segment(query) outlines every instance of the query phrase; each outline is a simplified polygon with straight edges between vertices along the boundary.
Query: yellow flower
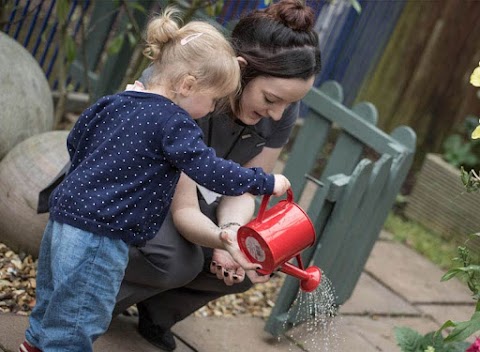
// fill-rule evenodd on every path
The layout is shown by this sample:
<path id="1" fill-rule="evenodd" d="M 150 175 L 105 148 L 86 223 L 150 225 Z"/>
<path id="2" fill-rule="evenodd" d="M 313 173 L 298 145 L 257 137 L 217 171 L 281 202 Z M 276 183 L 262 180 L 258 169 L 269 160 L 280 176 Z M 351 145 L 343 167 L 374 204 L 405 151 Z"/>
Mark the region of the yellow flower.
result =
<path id="1" fill-rule="evenodd" d="M 474 139 L 479 139 L 480 137 L 480 125 L 476 127 L 472 133 L 471 138 Z M 480 119 L 479 122 L 480 124 Z"/>
<path id="2" fill-rule="evenodd" d="M 470 77 L 470 82 L 473 86 L 478 87 L 480 87 L 480 64 L 479 62 L 479 67 L 475 68 Z"/>

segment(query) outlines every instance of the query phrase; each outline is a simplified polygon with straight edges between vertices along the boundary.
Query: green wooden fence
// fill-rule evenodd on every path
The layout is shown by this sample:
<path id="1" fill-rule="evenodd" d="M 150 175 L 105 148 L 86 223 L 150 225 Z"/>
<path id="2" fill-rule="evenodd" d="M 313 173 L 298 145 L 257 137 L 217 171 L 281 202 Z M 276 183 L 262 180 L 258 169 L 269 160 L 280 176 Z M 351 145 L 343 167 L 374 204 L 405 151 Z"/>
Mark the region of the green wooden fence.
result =
<path id="1" fill-rule="evenodd" d="M 316 244 L 302 253 L 302 262 L 316 265 L 322 269 L 324 275 L 330 279 L 337 294 L 336 303 L 341 305 L 350 297 L 381 229 L 412 164 L 415 151 L 416 135 L 411 128 L 403 126 L 396 129 L 389 135 L 377 128 L 377 110 L 371 103 L 361 103 L 349 109 L 341 103 L 343 96 L 342 88 L 337 82 L 329 81 L 322 85 L 320 89 L 313 88 L 303 100 L 310 110 L 296 138 L 283 172 L 292 182 L 293 192 L 299 199 L 308 181 L 318 185 L 307 210 L 314 224 L 317 235 Z M 287 277 L 265 327 L 267 331 L 276 336 L 296 324 L 289 312 L 299 291 L 299 280 L 292 277 Z M 311 177 L 320 158 L 326 161 L 319 177 Z"/>

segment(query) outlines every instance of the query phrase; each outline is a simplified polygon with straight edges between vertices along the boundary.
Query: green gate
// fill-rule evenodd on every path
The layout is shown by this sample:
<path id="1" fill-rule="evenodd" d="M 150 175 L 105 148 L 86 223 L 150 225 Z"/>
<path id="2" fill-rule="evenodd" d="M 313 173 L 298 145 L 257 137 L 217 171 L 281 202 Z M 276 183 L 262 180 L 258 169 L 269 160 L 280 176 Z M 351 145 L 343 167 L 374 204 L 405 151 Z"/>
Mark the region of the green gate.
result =
<path id="1" fill-rule="evenodd" d="M 306 210 L 314 223 L 317 236 L 316 244 L 302 253 L 302 263 L 311 263 L 321 268 L 323 272 L 331 281 L 337 295 L 336 304 L 341 305 L 350 297 L 382 227 L 411 166 L 415 150 L 416 136 L 411 128 L 403 126 L 396 129 L 389 135 L 377 128 L 377 110 L 371 103 L 359 103 L 350 110 L 342 104 L 343 92 L 339 83 L 328 81 L 318 89 L 313 88 L 303 100 L 310 110 L 295 140 L 283 173 L 291 180 L 293 192 L 299 198 L 308 182 L 313 183 L 316 189 Z M 299 279 L 287 277 L 280 291 L 274 307 L 265 327 L 267 331 L 276 336 L 298 323 L 288 314 L 299 291 Z M 319 164 L 323 164 L 321 171 L 317 170 Z"/>

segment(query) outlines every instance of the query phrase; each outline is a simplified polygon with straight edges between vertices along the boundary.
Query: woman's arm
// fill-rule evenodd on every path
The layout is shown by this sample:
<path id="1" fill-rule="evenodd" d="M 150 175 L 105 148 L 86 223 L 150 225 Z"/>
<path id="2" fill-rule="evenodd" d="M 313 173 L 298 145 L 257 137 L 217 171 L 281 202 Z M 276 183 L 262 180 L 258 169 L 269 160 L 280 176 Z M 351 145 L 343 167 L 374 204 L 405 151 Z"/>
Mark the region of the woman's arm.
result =
<path id="1" fill-rule="evenodd" d="M 236 236 L 231 236 L 237 234 L 229 229 L 223 230 L 217 226 L 205 215 L 200 211 L 196 190 L 196 184 L 186 175 L 182 174 L 176 189 L 172 205 L 172 214 L 174 223 L 178 231 L 189 241 L 202 246 L 226 250 L 232 257 L 236 265 L 240 265 L 244 270 L 255 270 L 260 268 L 259 264 L 250 263 L 240 250 L 236 241 Z"/>
<path id="2" fill-rule="evenodd" d="M 219 226 L 215 224 L 206 216 L 201 211 L 198 203 L 196 185 L 194 181 L 184 174 L 182 174 L 178 183 L 172 203 L 172 213 L 175 226 L 186 239 L 192 242 L 206 247 L 224 249 L 224 244 L 219 237 L 219 230 L 221 226 L 230 223 L 237 223 L 241 225 L 245 224 L 252 218 L 255 207 L 254 196 L 247 194 L 236 197 L 223 197 L 217 210 L 217 215 Z M 271 172 L 276 161 L 282 149 L 264 148 L 262 152 L 246 164 L 247 168 L 251 166 L 262 167 L 267 172 Z"/>
<path id="3" fill-rule="evenodd" d="M 218 269 L 213 265 L 212 272 L 229 284 L 242 281 L 245 273 L 243 269 L 249 270 L 249 276 L 252 282 L 265 282 L 269 277 L 258 277 L 254 272 L 254 264 L 249 263 L 239 249 L 236 239 L 237 224 L 243 225 L 252 219 L 255 208 L 254 196 L 247 194 L 236 197 L 223 197 L 217 209 L 218 226 L 202 213 L 199 206 L 197 195 L 196 184 L 187 176 L 182 174 L 176 189 L 172 205 L 172 214 L 175 225 L 179 232 L 188 240 L 199 245 L 228 251 L 233 261 L 228 259 L 226 255 L 220 255 L 218 261 L 215 265 L 219 265 Z M 246 166 L 253 166 L 262 167 L 267 172 L 271 172 L 281 152 L 281 148 L 264 148 L 261 153 L 248 162 Z M 220 234 L 222 225 L 232 224 L 223 232 L 221 238 Z M 233 275 L 224 276 L 226 270 L 232 271 Z"/>
<path id="4" fill-rule="evenodd" d="M 231 224 L 226 233 L 229 237 L 230 241 L 236 245 L 236 250 L 240 252 L 236 237 L 239 226 L 235 224 L 244 225 L 252 219 L 255 209 L 255 197 L 249 194 L 235 197 L 223 197 L 217 209 L 217 218 L 220 225 L 224 225 Z M 220 279 L 224 281 L 226 285 L 232 285 L 243 281 L 246 274 L 252 283 L 261 283 L 269 280 L 269 276 L 258 275 L 257 270 L 249 270 L 237 259 L 239 254 L 229 249 L 228 253 L 220 250 L 214 250 L 210 271 Z M 270 148 L 264 147 L 261 153 L 248 162 L 245 166 L 251 167 L 255 166 L 264 168 L 265 172 L 271 172 L 280 155 L 282 148 Z M 247 269 L 246 273 L 244 269 Z"/>
<path id="5" fill-rule="evenodd" d="M 191 242 L 203 246 L 213 248 L 224 248 L 223 243 L 220 239 L 219 234 L 220 230 L 218 226 L 202 213 L 198 201 L 196 183 L 185 174 L 182 173 L 176 188 L 171 208 L 172 215 L 175 226 L 182 236 Z"/>
<path id="6" fill-rule="evenodd" d="M 255 197 L 247 193 L 243 195 L 234 197 L 224 196 L 221 200 L 217 210 L 217 218 L 220 226 L 231 223 L 236 223 L 243 225 L 252 219 L 255 209 Z M 244 165 L 246 167 L 259 167 L 263 168 L 265 172 L 271 173 L 278 159 L 282 149 L 280 148 L 263 148 L 262 152 L 260 153 Z"/>

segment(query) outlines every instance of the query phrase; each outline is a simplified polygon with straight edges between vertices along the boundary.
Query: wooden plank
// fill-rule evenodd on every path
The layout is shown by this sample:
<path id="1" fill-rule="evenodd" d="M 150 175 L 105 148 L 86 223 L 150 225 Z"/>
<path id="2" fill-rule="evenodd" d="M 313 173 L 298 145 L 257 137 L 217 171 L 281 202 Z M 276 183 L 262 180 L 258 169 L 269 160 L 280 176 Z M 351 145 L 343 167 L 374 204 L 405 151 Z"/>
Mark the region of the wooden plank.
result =
<path id="1" fill-rule="evenodd" d="M 336 259 L 351 225 L 351 220 L 354 214 L 357 210 L 368 184 L 368 181 L 372 171 L 373 163 L 367 159 L 363 159 L 358 164 L 351 176 L 351 180 L 341 198 L 336 202 L 331 215 L 325 228 L 319 239 L 319 244 L 316 249 L 313 258 L 313 263 L 318 266 L 324 271 L 325 275 L 331 279 L 335 287 L 337 282 L 340 282 L 340 278 L 330 277 L 330 274 L 335 263 Z"/>
<path id="2" fill-rule="evenodd" d="M 405 126 L 401 126 L 393 131 L 391 136 L 406 147 L 408 151 L 393 158 L 393 160 L 388 179 L 384 187 L 381 191 L 381 197 L 378 198 L 376 206 L 373 211 L 370 220 L 372 224 L 368 230 L 370 234 L 363 243 L 363 250 L 370 252 L 374 245 L 388 215 L 393 205 L 403 183 L 413 163 L 416 139 L 415 134 L 411 128 Z M 360 257 L 357 265 L 364 267 L 366 261 L 369 257 Z"/>
<path id="3" fill-rule="evenodd" d="M 373 71 L 369 79 L 364 82 L 359 92 L 357 99 L 370 101 L 378 108 L 382 121 L 381 128 L 386 129 L 391 127 L 389 116 L 393 115 L 402 98 L 403 92 L 406 88 L 410 78 L 418 64 L 419 55 L 424 49 L 443 6 L 442 2 L 408 0 L 406 4 L 379 62 Z"/>
<path id="4" fill-rule="evenodd" d="M 367 79 L 369 74 L 376 66 L 381 57 L 407 1 L 362 1 L 362 13 L 356 16 L 356 20 L 351 29 L 347 39 L 336 44 L 343 47 L 335 61 L 335 69 L 331 72 L 330 79 L 336 79 L 345 89 L 345 98 L 344 102 L 348 107 L 355 101 L 363 82 Z"/>
<path id="5" fill-rule="evenodd" d="M 345 132 L 342 128 L 342 131 L 338 137 L 333 150 L 330 156 L 327 164 L 322 174 L 322 179 L 334 174 L 343 173 L 347 175 L 351 174 L 363 154 L 364 148 L 364 142 Z M 368 103 L 360 103 L 353 108 L 354 118 L 359 119 L 363 119 L 364 121 L 373 125 L 377 122 L 377 112 L 374 106 Z"/>
<path id="6" fill-rule="evenodd" d="M 331 127 L 331 122 L 315 112 L 311 107 L 318 103 L 313 99 L 306 105 L 310 108 L 302 126 L 299 131 L 291 150 L 283 172 L 286 177 L 291 181 L 293 193 L 297 198 L 302 194 L 306 182 L 305 175 L 310 173 L 317 161 L 317 157 L 327 140 Z M 326 82 L 321 88 L 327 104 L 334 101 L 338 102 L 343 96 L 341 87 L 335 82 Z"/>
<path id="7" fill-rule="evenodd" d="M 321 91 L 313 87 L 305 97 L 304 100 L 310 107 L 313 110 L 321 116 L 338 125 L 344 130 L 354 137 L 361 141 L 379 153 L 388 153 L 392 155 L 396 155 L 403 152 L 405 148 L 387 134 L 371 124 L 364 120 L 357 118 L 353 112 L 343 105 L 337 102 L 333 102 Z"/>
<path id="8" fill-rule="evenodd" d="M 409 171 L 413 161 L 416 141 L 416 136 L 414 132 L 410 127 L 402 126 L 392 132 L 391 137 L 401 144 L 405 146 L 405 152 L 393 158 L 389 155 L 385 154 L 377 161 L 375 170 L 377 173 L 376 180 L 378 188 L 372 185 L 370 189 L 366 192 L 366 197 L 372 197 L 359 207 L 359 214 L 355 215 L 353 222 L 353 228 L 358 225 L 362 230 L 362 240 L 357 242 L 357 248 L 351 253 L 352 257 L 339 260 L 343 265 L 343 261 L 351 261 L 353 270 L 339 288 L 339 302 L 343 302 L 347 300 L 353 291 L 368 257 L 376 241 L 387 216 L 393 205 L 403 183 Z M 363 206 L 368 204 L 369 202 L 372 206 L 369 212 L 362 215 Z M 362 221 L 366 221 L 363 227 L 362 226 Z M 344 274 L 339 274 L 341 278 Z M 374 178 L 370 179 L 373 183 Z"/>
<path id="9" fill-rule="evenodd" d="M 299 131 L 288 157 L 283 173 L 291 182 L 294 196 L 298 196 L 302 194 L 306 182 L 305 175 L 311 171 L 315 164 L 317 159 L 317 155 L 326 142 L 331 126 L 330 122 L 326 119 L 320 118 L 315 113 L 309 113 L 303 125 Z"/>
<path id="10" fill-rule="evenodd" d="M 373 226 L 372 220 L 372 216 L 382 194 L 389 177 L 393 159 L 390 155 L 384 154 L 374 165 L 367 189 L 364 195 L 351 223 L 351 227 L 345 239 L 343 247 L 337 258 L 336 264 L 333 268 L 331 275 L 334 277 L 342 278 L 341 285 L 335 287 L 337 297 L 337 304 L 343 304 L 350 297 L 363 270 L 363 264 L 365 260 L 370 254 L 372 248 L 365 243 L 371 243 L 371 237 L 377 238 L 377 234 L 371 230 Z"/>

